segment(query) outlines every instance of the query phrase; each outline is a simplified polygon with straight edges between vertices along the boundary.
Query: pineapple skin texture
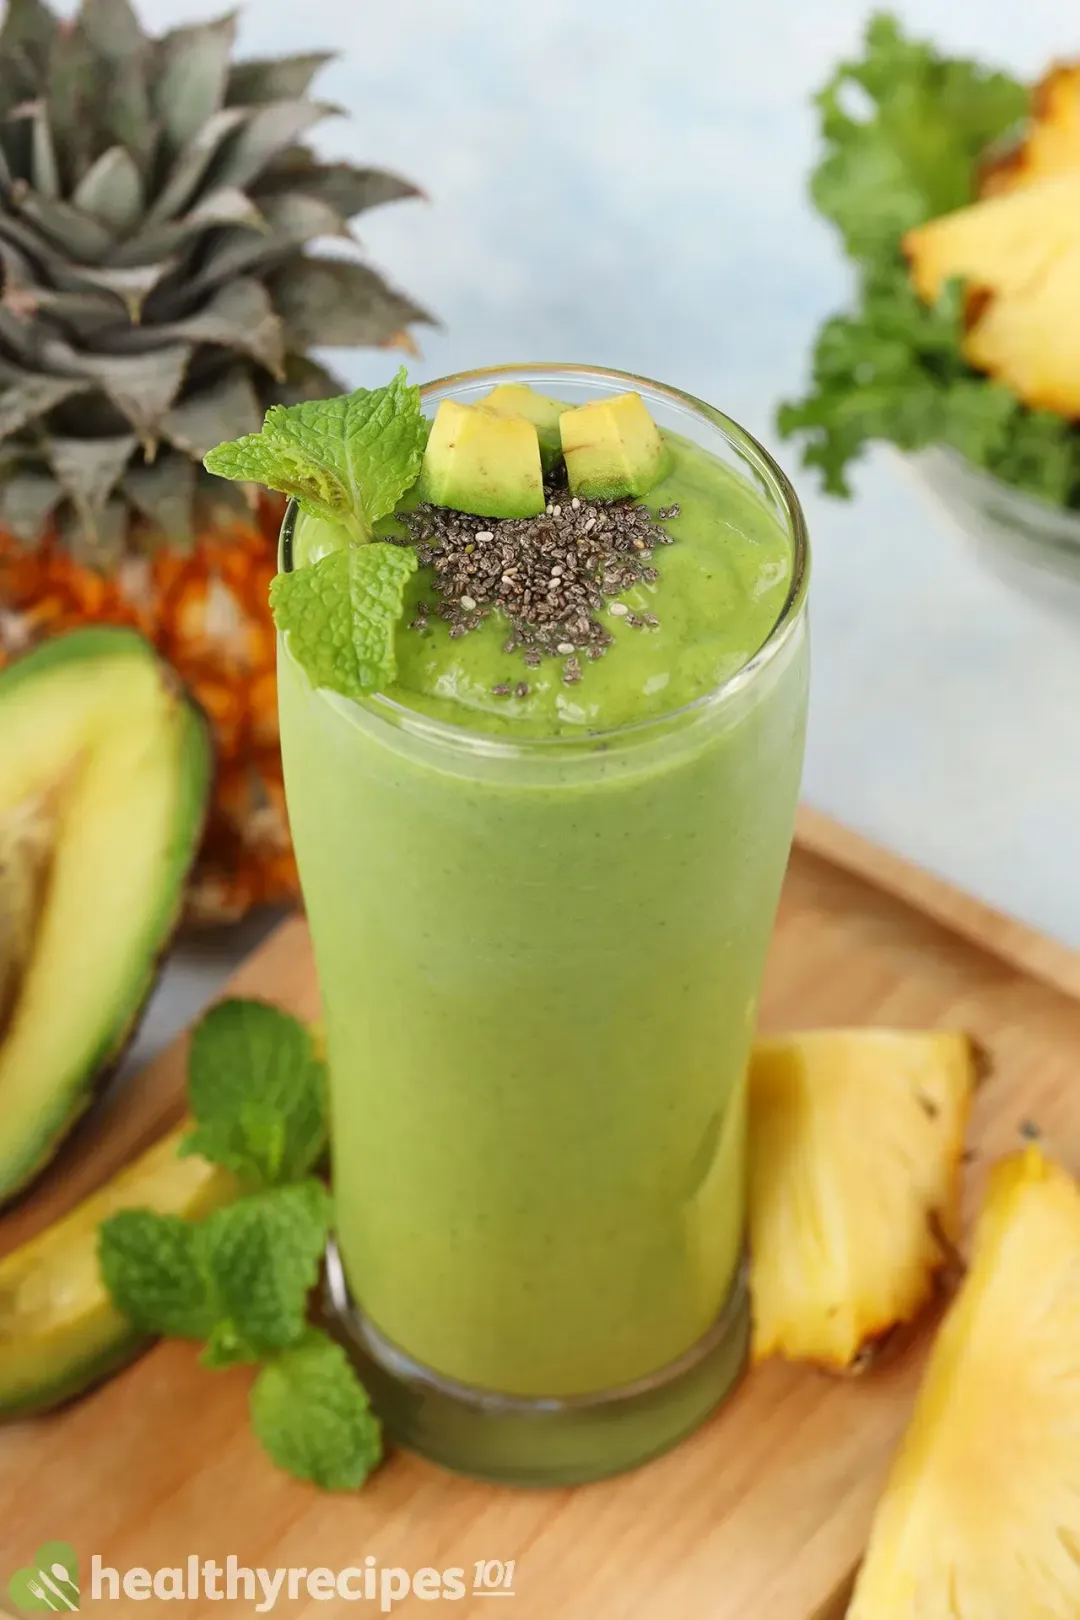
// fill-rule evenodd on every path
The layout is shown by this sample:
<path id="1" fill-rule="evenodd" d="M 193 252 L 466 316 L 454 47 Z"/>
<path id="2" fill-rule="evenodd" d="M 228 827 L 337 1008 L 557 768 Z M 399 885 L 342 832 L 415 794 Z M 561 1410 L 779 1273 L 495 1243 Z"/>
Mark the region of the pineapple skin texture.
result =
<path id="1" fill-rule="evenodd" d="M 950 1264 L 958 1226 L 963 1140 L 977 1078 L 976 1055 L 970 1038 L 960 1033 L 854 1029 L 817 1031 L 756 1043 L 750 1066 L 750 1279 L 755 1363 L 775 1354 L 842 1372 L 859 1363 L 890 1330 L 915 1318 L 934 1296 L 937 1275 Z"/>
<path id="2" fill-rule="evenodd" d="M 1064 1170 L 1032 1147 L 995 1166 L 976 1231 L 970 1272 L 937 1337 L 911 1423 L 889 1475 L 847 1620 L 1075 1620 L 1080 1614 L 1080 1188 Z"/>

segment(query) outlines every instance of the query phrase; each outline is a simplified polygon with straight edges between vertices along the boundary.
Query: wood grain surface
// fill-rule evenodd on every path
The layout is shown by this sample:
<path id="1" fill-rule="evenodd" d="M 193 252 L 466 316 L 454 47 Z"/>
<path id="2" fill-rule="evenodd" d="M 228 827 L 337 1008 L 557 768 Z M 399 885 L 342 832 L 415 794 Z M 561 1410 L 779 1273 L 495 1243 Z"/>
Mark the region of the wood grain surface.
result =
<path id="1" fill-rule="evenodd" d="M 890 1364 L 859 1380 L 842 1381 L 774 1362 L 753 1373 L 723 1411 L 678 1450 L 628 1477 L 574 1490 L 512 1491 L 456 1479 L 410 1456 L 397 1454 L 358 1497 L 325 1497 L 274 1472 L 249 1433 L 245 1409 L 249 1372 L 204 1373 L 187 1345 L 162 1344 L 110 1384 L 60 1414 L 0 1431 L 0 1584 L 48 1538 L 72 1541 L 87 1572 L 92 1553 L 117 1569 L 181 1567 L 189 1556 L 266 1567 L 344 1568 L 374 1557 L 383 1566 L 473 1569 L 476 1560 L 515 1561 L 514 1596 L 505 1603 L 506 1620 L 839 1620 L 887 1463 L 909 1411 L 932 1324 L 926 1324 Z M 995 1070 L 976 1101 L 967 1189 L 969 1215 L 989 1161 L 1016 1145 L 1021 1124 L 1034 1119 L 1074 1171 L 1080 1161 L 1080 1091 L 1075 1074 L 1080 1042 L 1080 963 L 1070 953 L 806 811 L 788 874 L 762 1002 L 765 1030 L 845 1024 L 967 1028 L 989 1047 Z M 84 1130 L 37 1193 L 0 1223 L 0 1253 L 38 1230 L 180 1117 L 185 1043 L 181 1041 Z M 313 1016 L 318 1002 L 305 925 L 292 919 L 249 959 L 229 987 Z M 256 1604 L 122 1599 L 93 1605 L 116 1616 L 160 1613 L 188 1617 L 254 1613 Z M 492 1605 L 471 1592 L 458 1601 L 408 1598 L 392 1607 L 395 1615 L 446 1614 L 483 1620 Z M 302 1598 L 275 1605 L 274 1615 L 378 1614 L 379 1603 Z"/>

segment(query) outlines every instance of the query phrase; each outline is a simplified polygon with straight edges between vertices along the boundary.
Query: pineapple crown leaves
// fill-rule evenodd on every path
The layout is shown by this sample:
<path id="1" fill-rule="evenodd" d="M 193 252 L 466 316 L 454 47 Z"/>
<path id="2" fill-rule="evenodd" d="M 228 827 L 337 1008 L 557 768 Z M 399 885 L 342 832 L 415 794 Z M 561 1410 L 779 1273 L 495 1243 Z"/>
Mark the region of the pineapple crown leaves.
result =
<path id="1" fill-rule="evenodd" d="M 196 467 L 213 445 L 256 431 L 267 406 L 340 393 L 340 384 L 308 355 L 315 346 L 393 345 L 410 323 L 430 318 L 356 257 L 314 258 L 306 250 L 317 238 L 351 240 L 349 221 L 369 207 L 420 194 L 410 183 L 378 170 L 321 160 L 303 141 L 311 126 L 337 110 L 309 94 L 315 74 L 332 58 L 323 52 L 273 60 L 234 62 L 235 13 L 153 37 L 143 30 L 129 0 L 84 0 L 73 23 L 60 21 L 43 0 L 7 0 L 0 33 L 0 527 L 32 542 L 52 520 L 81 559 L 107 562 L 136 536 L 188 538 L 200 494 L 220 500 L 225 488 Z"/>

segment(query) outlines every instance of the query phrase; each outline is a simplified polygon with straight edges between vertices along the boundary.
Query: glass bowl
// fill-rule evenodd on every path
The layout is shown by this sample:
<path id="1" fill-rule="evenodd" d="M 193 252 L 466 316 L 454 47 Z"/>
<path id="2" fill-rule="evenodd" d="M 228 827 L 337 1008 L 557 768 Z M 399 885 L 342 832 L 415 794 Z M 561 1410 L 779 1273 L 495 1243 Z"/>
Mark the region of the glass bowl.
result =
<path id="1" fill-rule="evenodd" d="M 1054 611 L 1080 618 L 1080 512 L 1057 507 L 1019 490 L 969 463 L 956 450 L 933 447 L 897 458 L 910 480 L 929 504 L 959 532 L 985 566 L 1006 583 Z"/>

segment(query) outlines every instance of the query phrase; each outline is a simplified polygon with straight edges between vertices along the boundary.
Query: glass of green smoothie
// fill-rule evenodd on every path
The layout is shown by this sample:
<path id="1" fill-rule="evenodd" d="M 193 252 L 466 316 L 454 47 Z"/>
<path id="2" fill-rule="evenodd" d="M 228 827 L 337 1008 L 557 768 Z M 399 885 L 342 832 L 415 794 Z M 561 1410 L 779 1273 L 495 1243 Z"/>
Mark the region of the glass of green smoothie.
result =
<path id="1" fill-rule="evenodd" d="M 670 387 L 600 368 L 528 365 L 456 375 L 420 390 L 419 476 L 362 535 L 299 492 L 284 525 L 279 580 L 326 572 L 319 613 L 341 597 L 361 636 L 370 595 L 354 570 L 380 553 L 403 574 L 369 589 L 395 598 L 383 663 L 358 686 L 312 648 L 311 596 L 291 618 L 278 597 L 280 710 L 288 805 L 322 992 L 330 1076 L 336 1237 L 327 1272 L 331 1306 L 391 1435 L 440 1463 L 470 1474 L 525 1484 L 577 1482 L 628 1468 L 664 1450 L 700 1423 L 740 1378 L 749 1339 L 744 1260 L 747 1063 L 765 957 L 790 845 L 802 762 L 807 694 L 807 538 L 796 494 L 766 451 L 720 412 Z"/>

